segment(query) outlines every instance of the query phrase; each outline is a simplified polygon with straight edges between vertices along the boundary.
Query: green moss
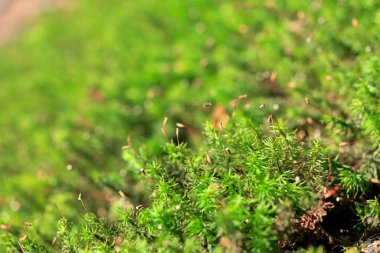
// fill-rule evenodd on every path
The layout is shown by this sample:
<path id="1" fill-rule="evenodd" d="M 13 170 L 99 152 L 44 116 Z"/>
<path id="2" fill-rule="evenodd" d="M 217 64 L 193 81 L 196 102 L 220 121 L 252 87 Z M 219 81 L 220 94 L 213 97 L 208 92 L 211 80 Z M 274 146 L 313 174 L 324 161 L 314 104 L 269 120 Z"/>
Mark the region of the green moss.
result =
<path id="1" fill-rule="evenodd" d="M 115 250 L 148 252 L 154 250 L 178 252 L 245 250 L 262 252 L 321 245 L 328 250 L 337 245 L 353 245 L 358 236 L 378 232 L 378 226 L 365 224 L 366 217 L 378 217 L 374 210 L 378 198 L 380 125 L 379 120 L 379 3 L 371 0 L 358 2 L 342 1 L 268 1 L 182 1 L 168 0 L 159 2 L 148 0 L 120 2 L 116 1 L 80 0 L 69 11 L 48 13 L 23 33 L 17 41 L 0 49 L 1 92 L 0 143 L 1 224 L 15 224 L 10 234 L 2 233 L 3 245 L 11 250 L 19 249 L 17 242 L 24 234 L 22 222 L 31 221 L 33 226 L 28 229 L 28 238 L 22 241 L 27 251 L 57 248 L 65 252 L 111 251 Z M 338 211 L 353 210 L 356 223 L 347 230 L 354 238 L 331 232 L 323 221 Z M 81 219 L 82 205 L 76 200 L 81 191 L 86 208 L 97 215 L 87 214 Z M 165 127 L 168 145 L 160 129 L 165 116 L 169 119 Z M 50 245 L 60 219 L 56 245 Z M 336 206 L 330 210 L 328 202 Z M 121 146 L 130 146 L 124 152 Z M 120 189 L 124 196 L 119 198 Z"/>

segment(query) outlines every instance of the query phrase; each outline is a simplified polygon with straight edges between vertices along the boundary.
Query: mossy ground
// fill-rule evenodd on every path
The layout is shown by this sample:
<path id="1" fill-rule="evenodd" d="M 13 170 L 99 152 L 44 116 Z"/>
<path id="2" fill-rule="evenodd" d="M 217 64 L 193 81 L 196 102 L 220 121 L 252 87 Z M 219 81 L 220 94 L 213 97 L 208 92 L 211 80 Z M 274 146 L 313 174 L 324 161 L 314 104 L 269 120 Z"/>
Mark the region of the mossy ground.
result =
<path id="1" fill-rule="evenodd" d="M 198 1 L 120 1 L 80 0 L 65 12 L 48 13 L 32 26 L 16 41 L 0 49 L 1 94 L 0 183 L 2 187 L 0 198 L 1 250 L 16 251 L 22 249 L 27 252 L 50 251 L 74 252 L 185 251 L 269 252 L 306 249 L 311 246 L 340 251 L 374 242 L 379 231 L 379 165 L 380 117 L 379 54 L 380 14 L 378 1 Z"/>

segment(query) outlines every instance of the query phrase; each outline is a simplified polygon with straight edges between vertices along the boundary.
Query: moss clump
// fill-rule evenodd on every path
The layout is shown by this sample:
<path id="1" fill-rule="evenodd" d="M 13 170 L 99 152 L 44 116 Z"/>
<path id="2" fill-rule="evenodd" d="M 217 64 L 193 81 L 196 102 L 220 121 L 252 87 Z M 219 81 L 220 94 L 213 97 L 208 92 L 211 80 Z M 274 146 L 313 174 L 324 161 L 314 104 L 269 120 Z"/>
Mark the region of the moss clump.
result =
<path id="1" fill-rule="evenodd" d="M 378 239 L 379 159 L 379 46 L 379 1 L 370 0 L 356 1 L 256 1 L 202 0 L 186 1 L 168 0 L 156 2 L 151 0 L 128 1 L 80 0 L 67 12 L 46 15 L 17 41 L 0 50 L 1 106 L 0 129 L 3 134 L 0 140 L 0 183 L 2 187 L 0 202 L 0 246 L 12 251 L 22 246 L 24 251 L 55 250 L 70 252 L 113 251 L 272 251 L 306 249 L 311 245 L 323 247 L 327 252 Z M 169 117 L 166 136 L 162 136 L 160 127 L 165 116 Z M 87 210 L 93 211 L 82 216 L 82 205 L 76 199 L 80 192 Z M 58 233 L 54 238 L 56 221 L 60 219 Z M 208 121 L 206 127 L 201 141 L 202 123 Z M 31 221 L 32 227 L 24 228 L 25 220 Z"/>
<path id="2" fill-rule="evenodd" d="M 256 127 L 251 120 L 236 112 L 226 127 L 217 129 L 210 123 L 205 126 L 203 142 L 196 150 L 189 149 L 185 143 L 170 142 L 163 147 L 163 155 L 152 160 L 132 147 L 125 151 L 129 174 L 138 173 L 150 196 L 148 201 L 134 207 L 119 208 L 117 218 L 112 221 L 107 221 L 90 213 L 86 214 L 80 230 L 70 229 L 66 219 L 60 221 L 56 246 L 64 251 L 105 252 L 115 251 L 126 252 L 131 250 L 145 252 L 199 252 L 206 251 L 219 252 L 230 251 L 271 252 L 285 250 L 293 250 L 310 245 L 321 244 L 327 249 L 331 249 L 339 245 L 352 246 L 358 239 L 357 235 L 363 231 L 362 223 L 355 221 L 358 217 L 356 211 L 350 216 L 351 205 L 349 203 L 357 194 L 362 193 L 362 181 L 352 177 L 350 169 L 330 159 L 330 155 L 320 141 L 310 140 L 299 137 L 295 131 L 289 131 L 271 118 L 265 126 Z M 336 211 L 347 218 L 345 225 L 334 220 L 328 221 Z M 362 217 L 374 216 L 374 208 L 365 208 Z M 342 186 L 343 196 L 337 189 L 333 192 L 337 185 Z M 339 227 L 329 230 L 334 226 L 342 226 L 338 236 L 336 232 Z M 348 195 L 353 189 L 357 190 L 355 195 Z M 127 202 L 125 195 L 121 194 L 122 201 Z"/>

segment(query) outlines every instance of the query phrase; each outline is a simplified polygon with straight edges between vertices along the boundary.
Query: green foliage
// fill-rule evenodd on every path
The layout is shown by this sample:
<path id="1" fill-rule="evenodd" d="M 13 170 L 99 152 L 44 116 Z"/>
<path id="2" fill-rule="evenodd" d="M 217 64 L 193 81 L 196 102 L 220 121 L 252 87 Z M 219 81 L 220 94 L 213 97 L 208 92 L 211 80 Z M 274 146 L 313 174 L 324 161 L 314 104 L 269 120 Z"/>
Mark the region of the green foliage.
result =
<path id="1" fill-rule="evenodd" d="M 363 129 L 364 133 L 372 138 L 374 146 L 378 146 L 380 138 L 380 86 L 378 81 L 378 77 L 380 73 L 380 67 L 379 60 L 375 58 L 368 61 L 362 68 L 362 79 L 358 82 L 356 86 L 357 90 L 357 96 L 353 103 L 352 107 L 356 114 L 360 125 Z"/>
<path id="2" fill-rule="evenodd" d="M 49 253 L 43 245 L 38 245 L 38 243 L 37 243 L 29 238 L 29 236 L 21 241 L 20 242 L 20 249 L 22 246 L 22 250 L 25 252 L 32 253 L 32 252 L 41 253 Z"/>
<path id="3" fill-rule="evenodd" d="M 211 251 L 220 248 L 227 250 L 240 250 L 256 252 L 278 251 L 277 238 L 280 235 L 274 224 L 277 217 L 276 210 L 285 204 L 283 200 L 288 200 L 295 216 L 299 217 L 315 205 L 319 192 L 315 190 L 324 183 L 328 172 L 325 152 L 319 142 L 300 141 L 294 133 L 276 125 L 269 125 L 267 129 L 254 127 L 250 120 L 240 115 L 235 115 L 224 130 L 217 130 L 207 123 L 205 130 L 205 144 L 197 151 L 190 150 L 183 144 L 177 146 L 172 142 L 164 146 L 164 154 L 157 160 L 145 159 L 136 154 L 129 167 L 131 171 L 135 170 L 135 163 L 142 164 L 145 184 L 149 184 L 153 190 L 149 206 L 138 206 L 134 209 L 120 210 L 121 214 L 118 220 L 110 224 L 91 214 L 86 214 L 83 225 L 79 233 L 67 232 L 68 227 L 65 219 L 60 222 L 58 236 L 64 251 L 70 248 L 104 252 L 112 250 L 119 237 L 123 239 L 117 246 L 122 251 L 134 247 L 144 248 L 150 251 L 178 252 L 183 251 L 198 252 L 203 248 Z M 136 151 L 128 148 L 125 157 L 129 160 Z M 202 243 L 190 246 L 189 241 Z M 211 157 L 212 161 L 206 158 L 206 154 Z"/>
<path id="4" fill-rule="evenodd" d="M 8 252 L 11 253 L 15 252 L 19 252 L 19 250 L 16 237 L 2 230 L 1 232 L 0 230 L 0 250 L 4 252 Z"/>
<path id="5" fill-rule="evenodd" d="M 356 215 L 360 215 L 363 224 L 371 217 L 378 217 L 376 203 L 380 155 L 380 88 L 378 80 L 380 69 L 378 48 L 380 20 L 379 2 L 371 0 L 359 1 L 219 1 L 209 0 L 179 1 L 174 0 L 156 1 L 148 0 L 124 1 L 80 0 L 69 10 L 47 14 L 23 34 L 19 40 L 0 49 L 0 73 L 2 81 L 0 129 L 3 134 L 0 143 L 1 225 L 15 224 L 11 231 L 0 229 L 0 250 L 19 251 L 18 239 L 24 237 L 23 222 L 29 219 L 33 224 L 22 244 L 25 250 L 33 252 L 56 249 L 63 252 L 150 252 L 249 251 L 258 252 L 279 251 L 285 238 L 297 244 L 295 237 L 307 234 L 303 247 L 313 244 L 333 248 L 332 244 L 341 245 L 341 241 L 329 242 L 329 238 L 340 237 L 328 233 L 320 223 L 329 212 L 319 206 L 340 198 L 357 206 Z M 93 212 L 81 217 L 82 207 L 76 199 L 79 192 L 83 193 L 85 205 Z M 164 140 L 160 128 L 165 115 L 169 118 L 166 128 L 169 143 L 163 146 Z M 51 245 L 56 223 L 59 219 L 56 244 Z M 315 229 L 300 222 L 311 217 Z M 378 232 L 377 227 L 372 222 L 371 229 L 365 228 L 363 232 Z M 200 140 L 201 125 L 205 122 L 204 139 Z M 180 122 L 179 137 L 175 131 L 175 122 Z"/>
<path id="6" fill-rule="evenodd" d="M 372 230 L 376 229 L 379 225 L 380 219 L 380 204 L 378 200 L 379 199 L 371 199 L 373 200 L 368 200 L 364 206 L 364 208 L 360 206 L 357 207 L 360 217 L 365 224 L 369 226 Z"/>
<path id="7" fill-rule="evenodd" d="M 350 193 L 355 197 L 360 193 L 365 193 L 369 183 L 368 177 L 364 174 L 360 172 L 353 172 L 346 168 L 347 169 L 339 169 L 339 180 L 342 186 Z"/>
<path id="8" fill-rule="evenodd" d="M 211 123 L 206 124 L 203 144 L 196 150 L 189 149 L 185 144 L 175 145 L 172 141 L 163 147 L 163 155 L 153 160 L 142 155 L 131 147 L 123 152 L 128 164 L 128 173 L 136 174 L 136 168 L 142 167 L 140 180 L 151 190 L 150 203 L 120 209 L 118 218 L 110 223 L 89 213 L 85 215 L 80 232 L 68 227 L 66 219 L 61 220 L 59 224 L 58 240 L 63 251 L 76 250 L 106 252 L 117 250 L 122 252 L 138 248 L 142 251 L 173 252 L 183 251 L 190 252 L 227 250 L 228 251 L 239 250 L 255 252 L 279 251 L 278 239 L 284 237 L 284 228 L 275 224 L 284 224 L 289 229 L 295 229 L 297 222 L 288 220 L 288 217 L 280 215 L 283 210 L 289 209 L 293 220 L 299 220 L 316 205 L 324 187 L 329 187 L 328 175 L 336 175 L 339 185 L 356 195 L 365 192 L 364 185 L 368 182 L 365 177 L 353 172 L 349 168 L 329 165 L 326 151 L 319 141 L 302 140 L 293 131 L 289 131 L 273 120 L 268 123 L 266 127 L 255 127 L 248 118 L 236 112 L 224 129 L 215 129 Z M 370 200 L 369 207 L 365 207 L 363 217 L 374 215 L 376 208 Z"/>

